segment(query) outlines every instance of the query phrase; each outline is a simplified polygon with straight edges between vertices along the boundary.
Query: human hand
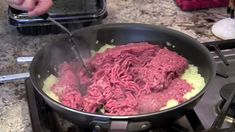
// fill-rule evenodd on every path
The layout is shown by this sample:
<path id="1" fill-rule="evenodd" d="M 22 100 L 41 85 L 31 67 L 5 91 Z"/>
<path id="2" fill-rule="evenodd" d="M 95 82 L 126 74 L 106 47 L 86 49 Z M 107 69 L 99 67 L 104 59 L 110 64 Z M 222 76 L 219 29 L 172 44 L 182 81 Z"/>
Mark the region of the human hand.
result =
<path id="1" fill-rule="evenodd" d="M 14 8 L 19 10 L 28 11 L 29 16 L 38 16 L 43 14 L 47 12 L 51 8 L 53 4 L 52 0 L 8 0 L 10 6 Z"/>

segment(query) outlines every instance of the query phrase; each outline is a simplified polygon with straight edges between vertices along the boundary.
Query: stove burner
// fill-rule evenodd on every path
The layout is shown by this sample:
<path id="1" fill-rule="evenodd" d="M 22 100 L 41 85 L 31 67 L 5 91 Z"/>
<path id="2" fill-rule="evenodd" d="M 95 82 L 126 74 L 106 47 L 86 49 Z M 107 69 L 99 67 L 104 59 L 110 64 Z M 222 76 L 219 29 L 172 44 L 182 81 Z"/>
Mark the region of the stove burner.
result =
<path id="1" fill-rule="evenodd" d="M 227 100 L 232 92 L 234 89 L 235 91 L 235 83 L 230 83 L 228 84 L 227 84 L 221 88 L 220 92 L 220 96 L 221 96 L 224 102 L 227 101 Z M 235 105 L 235 98 L 233 98 L 231 105 Z"/>
<path id="2" fill-rule="evenodd" d="M 231 114 L 235 112 L 234 111 L 235 109 L 229 109 L 227 113 L 227 116 L 225 116 L 225 121 L 232 124 L 233 122 L 235 125 L 235 121 L 234 114 Z M 220 101 L 216 104 L 215 109 L 215 114 L 217 117 L 219 113 L 220 115 L 221 111 L 222 107 L 223 107 L 225 102 L 221 101 Z"/>
<path id="3" fill-rule="evenodd" d="M 221 88 L 220 92 L 220 96 L 221 96 L 223 100 L 218 103 L 217 106 L 218 112 L 220 112 L 225 103 L 228 99 L 233 90 L 235 90 L 235 83 L 229 83 L 231 84 L 227 84 Z M 226 115 L 225 120 L 226 121 L 230 123 L 234 123 L 235 119 L 235 98 L 233 98 L 233 99 Z"/>

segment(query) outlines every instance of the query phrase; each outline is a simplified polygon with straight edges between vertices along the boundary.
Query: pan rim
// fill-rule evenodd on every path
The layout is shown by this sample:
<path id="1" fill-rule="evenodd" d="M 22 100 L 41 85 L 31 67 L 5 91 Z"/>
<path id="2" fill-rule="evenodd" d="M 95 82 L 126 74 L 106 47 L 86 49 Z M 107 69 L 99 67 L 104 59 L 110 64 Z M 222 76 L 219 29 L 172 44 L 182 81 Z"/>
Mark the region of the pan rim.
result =
<path id="1" fill-rule="evenodd" d="M 211 81 L 215 76 L 215 71 L 216 67 L 215 62 L 210 53 L 209 50 L 198 41 L 190 36 L 186 34 L 176 30 L 163 26 L 146 24 L 136 23 L 115 23 L 111 24 L 105 24 L 92 26 L 80 29 L 78 32 L 85 30 L 95 29 L 110 28 L 110 27 L 115 28 L 131 27 L 140 29 L 144 28 L 145 29 L 149 29 L 169 31 L 175 34 L 177 34 L 181 36 L 184 36 L 184 38 L 189 40 L 194 43 L 197 44 L 200 49 L 205 51 L 209 56 L 210 61 L 212 62 L 211 67 L 212 67 L 211 71 L 212 71 L 211 77 L 209 77 L 208 81 L 203 89 L 197 94 L 193 97 L 186 101 L 173 107 L 163 110 L 155 112 L 148 113 L 135 115 L 115 116 L 116 115 L 103 115 L 81 111 L 75 110 L 55 101 L 49 97 L 46 93 L 44 93 L 35 80 L 36 80 L 36 74 L 35 76 L 33 72 L 31 72 L 36 62 L 36 60 L 42 53 L 43 49 L 47 47 L 47 45 L 46 45 L 41 49 L 39 51 L 34 57 L 30 66 L 30 79 L 34 87 L 39 94 L 45 99 L 51 103 L 65 110 L 78 114 L 80 114 L 88 116 L 104 118 L 115 119 L 120 119 L 118 120 L 125 119 L 144 118 L 144 117 L 160 115 L 161 114 L 176 110 L 179 108 L 183 107 L 193 101 L 199 98 L 204 94 L 207 89 L 208 85 L 212 82 Z"/>

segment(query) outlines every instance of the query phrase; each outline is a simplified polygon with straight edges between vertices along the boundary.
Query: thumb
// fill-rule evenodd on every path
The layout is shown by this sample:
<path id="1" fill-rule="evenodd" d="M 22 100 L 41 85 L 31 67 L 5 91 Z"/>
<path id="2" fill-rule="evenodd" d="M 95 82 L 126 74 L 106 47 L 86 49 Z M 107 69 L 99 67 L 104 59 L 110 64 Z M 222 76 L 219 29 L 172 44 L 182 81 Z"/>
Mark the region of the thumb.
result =
<path id="1" fill-rule="evenodd" d="M 32 10 L 28 12 L 29 16 L 38 16 L 48 12 L 48 10 L 52 7 L 53 3 L 52 0 L 38 0 L 38 2 L 35 8 Z"/>

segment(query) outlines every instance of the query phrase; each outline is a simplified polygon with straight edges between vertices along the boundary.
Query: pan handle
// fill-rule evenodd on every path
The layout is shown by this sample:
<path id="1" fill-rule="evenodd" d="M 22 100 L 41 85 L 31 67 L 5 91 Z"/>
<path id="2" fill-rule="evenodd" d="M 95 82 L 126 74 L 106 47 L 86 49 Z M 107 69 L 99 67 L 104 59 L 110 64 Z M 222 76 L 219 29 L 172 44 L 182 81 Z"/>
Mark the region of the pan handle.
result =
<path id="1" fill-rule="evenodd" d="M 147 121 L 134 122 L 130 122 L 122 120 L 117 120 L 108 122 L 100 121 L 93 121 L 91 124 L 91 125 L 94 130 L 100 132 L 98 131 L 107 130 L 107 128 L 109 132 L 124 132 L 129 131 L 127 132 L 131 131 L 129 132 L 138 131 L 143 131 L 148 130 L 151 126 L 151 122 Z"/>
<path id="2" fill-rule="evenodd" d="M 151 122 L 147 121 L 142 121 L 140 122 L 129 122 L 128 125 L 127 130 L 132 132 L 135 131 L 143 131 L 148 130 L 151 126 Z"/>
<path id="3" fill-rule="evenodd" d="M 0 83 L 3 83 L 12 81 L 25 79 L 29 77 L 29 73 L 20 73 L 18 74 L 6 75 L 0 76 Z"/>

